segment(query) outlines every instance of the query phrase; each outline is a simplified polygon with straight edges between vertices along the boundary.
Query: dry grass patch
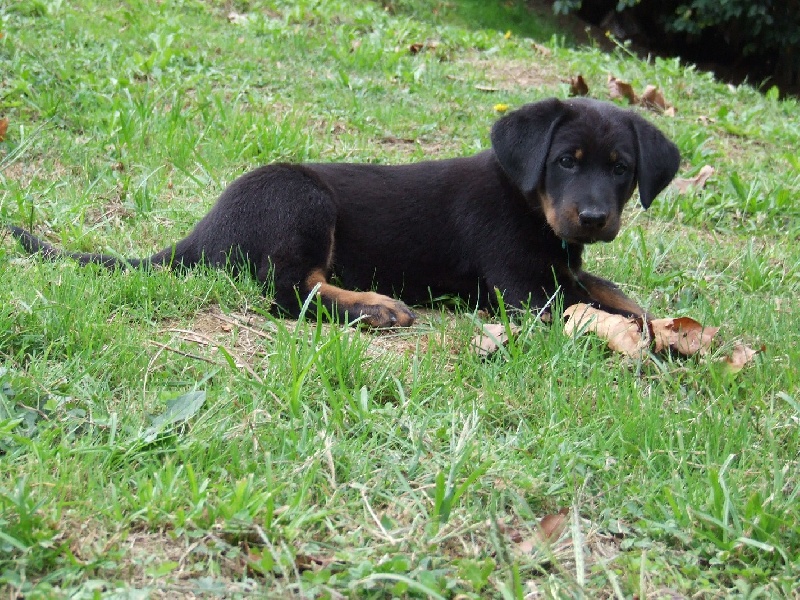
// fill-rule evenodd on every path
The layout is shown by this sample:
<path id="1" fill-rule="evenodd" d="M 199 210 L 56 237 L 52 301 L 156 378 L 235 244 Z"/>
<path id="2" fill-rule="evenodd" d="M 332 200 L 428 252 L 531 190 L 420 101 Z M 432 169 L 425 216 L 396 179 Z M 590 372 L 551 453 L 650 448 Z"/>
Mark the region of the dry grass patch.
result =
<path id="1" fill-rule="evenodd" d="M 475 72 L 474 79 L 481 81 L 478 85 L 490 92 L 494 90 L 499 91 L 507 91 L 526 90 L 531 88 L 542 89 L 548 89 L 555 93 L 564 75 L 560 71 L 561 66 L 555 63 L 545 56 L 541 56 L 536 62 L 530 62 L 519 60 L 512 60 L 500 61 L 483 58 L 476 54 L 461 61 L 467 71 Z"/>

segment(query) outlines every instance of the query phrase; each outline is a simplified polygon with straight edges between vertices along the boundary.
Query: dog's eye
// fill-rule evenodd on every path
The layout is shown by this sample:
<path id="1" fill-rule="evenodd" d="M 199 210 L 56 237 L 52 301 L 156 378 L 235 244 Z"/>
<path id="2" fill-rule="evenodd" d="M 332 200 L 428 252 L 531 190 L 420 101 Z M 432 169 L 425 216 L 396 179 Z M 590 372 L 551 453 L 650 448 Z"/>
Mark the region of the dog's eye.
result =
<path id="1" fill-rule="evenodd" d="M 627 164 L 620 162 L 616 162 L 613 167 L 612 171 L 614 175 L 621 175 L 625 174 L 628 170 Z"/>
<path id="2" fill-rule="evenodd" d="M 567 169 L 573 169 L 577 164 L 577 160 L 572 156 L 566 155 L 559 158 L 558 162 L 561 167 Z"/>

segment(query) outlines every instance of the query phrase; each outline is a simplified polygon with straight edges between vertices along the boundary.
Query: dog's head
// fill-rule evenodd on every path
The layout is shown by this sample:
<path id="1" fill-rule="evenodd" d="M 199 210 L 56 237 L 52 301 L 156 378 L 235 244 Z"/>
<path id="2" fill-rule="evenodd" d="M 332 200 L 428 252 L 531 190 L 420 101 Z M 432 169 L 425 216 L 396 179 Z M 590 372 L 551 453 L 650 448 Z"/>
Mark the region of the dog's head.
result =
<path id="1" fill-rule="evenodd" d="M 502 170 L 535 208 L 542 211 L 547 221 L 557 235 L 568 242 L 583 243 L 612 240 L 619 232 L 621 211 L 638 184 L 641 204 L 646 209 L 677 173 L 680 161 L 679 150 L 655 126 L 634 112 L 621 109 L 612 104 L 588 99 L 550 99 L 524 106 L 496 122 L 491 133 L 492 147 Z"/>

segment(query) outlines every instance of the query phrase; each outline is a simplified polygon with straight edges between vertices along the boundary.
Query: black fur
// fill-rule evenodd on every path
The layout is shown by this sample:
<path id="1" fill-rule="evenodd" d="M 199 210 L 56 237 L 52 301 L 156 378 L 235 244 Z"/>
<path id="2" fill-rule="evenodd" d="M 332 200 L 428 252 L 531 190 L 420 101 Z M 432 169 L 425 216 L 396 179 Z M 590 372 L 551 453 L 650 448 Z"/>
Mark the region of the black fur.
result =
<path id="1" fill-rule="evenodd" d="M 415 315 L 391 295 L 415 303 L 443 294 L 460 295 L 482 305 L 491 304 L 495 288 L 503 293 L 505 303 L 515 307 L 544 307 L 558 287 L 565 305 L 587 301 L 613 312 L 636 314 L 643 311 L 609 282 L 581 271 L 583 244 L 614 239 L 619 229 L 621 211 L 638 184 L 642 204 L 646 209 L 676 174 L 680 159 L 678 150 L 657 128 L 636 114 L 596 100 L 548 100 L 523 106 L 500 119 L 491 131 L 492 148 L 470 157 L 395 166 L 343 164 L 278 164 L 261 167 L 236 179 L 186 238 L 146 259 L 119 259 L 113 256 L 63 252 L 16 227 L 10 228 L 28 252 L 39 252 L 50 258 L 69 256 L 84 264 L 97 263 L 110 267 L 161 265 L 190 267 L 202 263 L 221 268 L 231 264 L 251 270 L 265 286 L 274 276 L 275 304 L 291 314 L 297 314 L 300 300 L 316 286 L 324 304 L 343 315 L 360 316 L 372 326 L 411 325 Z M 374 290 L 378 293 L 351 292 L 327 283 L 334 274 L 347 289 Z"/>

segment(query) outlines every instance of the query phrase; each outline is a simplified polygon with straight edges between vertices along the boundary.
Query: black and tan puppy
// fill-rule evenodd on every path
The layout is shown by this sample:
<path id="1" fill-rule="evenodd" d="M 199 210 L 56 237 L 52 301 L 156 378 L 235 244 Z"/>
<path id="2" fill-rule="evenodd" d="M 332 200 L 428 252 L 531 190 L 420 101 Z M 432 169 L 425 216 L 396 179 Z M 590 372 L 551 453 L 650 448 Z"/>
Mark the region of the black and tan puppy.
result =
<path id="1" fill-rule="evenodd" d="M 443 294 L 458 295 L 480 305 L 491 305 L 497 288 L 512 307 L 543 307 L 558 289 L 565 306 L 584 301 L 613 312 L 638 315 L 644 311 L 611 283 L 580 270 L 583 245 L 613 239 L 619 232 L 621 211 L 638 184 L 641 203 L 646 209 L 675 176 L 680 160 L 678 149 L 657 128 L 636 114 L 599 101 L 551 99 L 523 106 L 500 119 L 491 130 L 492 148 L 470 157 L 395 166 L 352 164 L 278 164 L 261 167 L 238 178 L 224 191 L 213 208 L 184 239 L 146 259 L 120 259 L 113 256 L 64 252 L 13 226 L 12 231 L 26 249 L 53 258 L 64 256 L 109 267 L 190 266 L 198 264 L 249 269 L 265 286 L 274 280 L 275 304 L 290 314 L 298 314 L 300 303 L 317 285 L 320 299 L 328 309 L 377 327 L 411 325 L 415 315 L 395 296 L 413 304 Z M 329 282 L 334 275 L 344 287 Z"/>

